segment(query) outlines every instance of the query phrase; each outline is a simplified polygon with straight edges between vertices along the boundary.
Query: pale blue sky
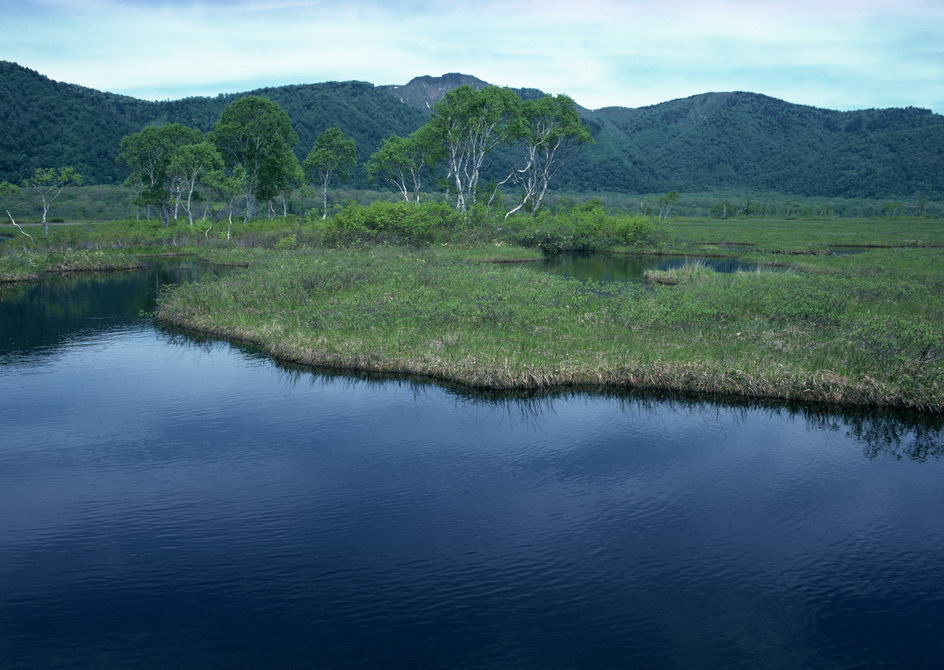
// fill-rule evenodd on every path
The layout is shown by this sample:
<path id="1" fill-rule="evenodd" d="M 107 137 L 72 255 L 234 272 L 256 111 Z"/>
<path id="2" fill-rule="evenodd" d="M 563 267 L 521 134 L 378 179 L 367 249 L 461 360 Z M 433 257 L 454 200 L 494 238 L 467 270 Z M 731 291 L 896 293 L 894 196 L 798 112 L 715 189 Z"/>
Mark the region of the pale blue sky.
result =
<path id="1" fill-rule="evenodd" d="M 152 99 L 234 92 L 269 85 L 356 79 L 380 84 L 403 83 L 418 75 L 459 71 L 502 85 L 535 87 L 553 93 L 568 93 L 586 107 L 646 105 L 708 91 L 749 90 L 804 104 L 841 109 L 914 105 L 944 112 L 944 0 L 782 0 L 778 2 L 738 0 L 542 1 L 404 2 L 281 0 L 131 2 L 127 0 L 0 0 L 0 21 L 4 25 L 0 60 L 12 60 L 61 81 Z"/>

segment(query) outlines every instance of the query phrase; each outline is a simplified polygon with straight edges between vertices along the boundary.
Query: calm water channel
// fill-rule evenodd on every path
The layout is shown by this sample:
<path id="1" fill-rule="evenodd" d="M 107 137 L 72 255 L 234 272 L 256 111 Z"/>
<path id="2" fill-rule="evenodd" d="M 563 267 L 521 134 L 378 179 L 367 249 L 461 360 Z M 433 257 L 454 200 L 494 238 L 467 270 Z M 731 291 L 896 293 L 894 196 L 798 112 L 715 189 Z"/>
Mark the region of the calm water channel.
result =
<path id="1" fill-rule="evenodd" d="M 188 280 L 208 270 L 192 262 L 157 262 L 145 271 L 0 287 L 0 667 L 249 667 L 558 668 L 695 667 L 792 668 L 937 667 L 944 654 L 944 441 L 940 423 L 877 415 L 836 415 L 786 408 L 732 405 L 637 396 L 572 395 L 530 400 L 481 397 L 432 386 L 282 368 L 252 350 L 159 330 L 146 315 L 162 282 Z"/>
<path id="2" fill-rule="evenodd" d="M 579 279 L 605 282 L 614 281 L 641 281 L 645 272 L 649 270 L 668 270 L 682 267 L 688 263 L 698 262 L 717 272 L 730 273 L 757 269 L 757 265 L 729 258 L 720 258 L 624 254 L 556 254 L 545 256 L 541 262 L 532 265 L 537 269 Z"/>

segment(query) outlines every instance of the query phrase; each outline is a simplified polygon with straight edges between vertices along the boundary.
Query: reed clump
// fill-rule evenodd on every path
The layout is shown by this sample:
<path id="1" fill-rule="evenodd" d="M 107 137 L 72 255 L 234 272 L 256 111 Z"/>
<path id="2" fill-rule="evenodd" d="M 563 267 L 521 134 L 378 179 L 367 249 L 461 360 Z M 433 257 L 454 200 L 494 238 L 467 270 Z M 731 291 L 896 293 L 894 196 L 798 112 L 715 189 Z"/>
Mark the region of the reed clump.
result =
<path id="1" fill-rule="evenodd" d="M 672 285 L 692 283 L 711 276 L 713 272 L 704 261 L 698 260 L 690 260 L 680 267 L 667 270 L 649 270 L 644 272 L 643 276 L 646 281 L 656 284 L 668 285 Z"/>

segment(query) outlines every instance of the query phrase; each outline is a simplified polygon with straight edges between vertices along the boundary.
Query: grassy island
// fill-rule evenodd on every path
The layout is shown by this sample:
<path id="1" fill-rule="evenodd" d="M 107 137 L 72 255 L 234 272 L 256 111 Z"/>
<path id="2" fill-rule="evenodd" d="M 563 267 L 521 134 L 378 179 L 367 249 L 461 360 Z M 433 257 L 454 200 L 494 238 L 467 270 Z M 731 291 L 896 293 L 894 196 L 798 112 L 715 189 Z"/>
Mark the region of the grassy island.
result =
<path id="1" fill-rule="evenodd" d="M 882 406 L 944 412 L 944 266 L 935 248 L 877 249 L 854 255 L 815 254 L 788 257 L 773 250 L 734 252 L 761 264 L 759 271 L 720 274 L 697 265 L 652 276 L 661 283 L 588 283 L 543 272 L 535 264 L 486 263 L 482 260 L 524 259 L 533 251 L 481 245 L 473 249 L 376 247 L 363 249 L 252 250 L 248 269 L 231 275 L 173 289 L 162 296 L 158 316 L 164 323 L 254 343 L 277 358 L 312 365 L 419 375 L 495 389 L 541 389 L 564 386 L 659 389 L 864 406 Z"/>
<path id="2" fill-rule="evenodd" d="M 174 286 L 160 295 L 157 317 L 166 324 L 253 343 L 282 360 L 343 369 L 413 374 L 482 388 L 537 391 L 565 387 L 663 390 L 944 413 L 944 224 L 930 217 L 816 220 L 686 219 L 663 221 L 607 214 L 598 205 L 583 205 L 542 217 L 463 219 L 446 206 L 375 203 L 365 207 L 350 205 L 326 220 L 285 217 L 237 224 L 231 237 L 211 222 L 162 224 L 132 221 L 61 228 L 33 241 L 21 236 L 0 245 L 0 282 L 34 280 L 46 273 L 138 268 L 147 256 L 187 256 L 234 269 L 196 283 Z M 642 269 L 637 281 L 582 281 L 548 269 L 542 255 L 578 251 L 606 254 Z M 604 279 L 609 261 L 603 254 L 592 259 Z M 715 258 L 723 261 L 740 272 L 716 272 Z M 670 255 L 691 257 L 686 261 L 656 259 Z"/>
<path id="3" fill-rule="evenodd" d="M 9 253 L 0 254 L 0 283 L 6 283 L 38 280 L 42 273 L 99 272 L 137 269 L 143 267 L 143 262 L 138 258 L 124 251 L 111 249 L 105 250 L 68 249 L 62 250 L 23 250 L 17 249 Z"/>

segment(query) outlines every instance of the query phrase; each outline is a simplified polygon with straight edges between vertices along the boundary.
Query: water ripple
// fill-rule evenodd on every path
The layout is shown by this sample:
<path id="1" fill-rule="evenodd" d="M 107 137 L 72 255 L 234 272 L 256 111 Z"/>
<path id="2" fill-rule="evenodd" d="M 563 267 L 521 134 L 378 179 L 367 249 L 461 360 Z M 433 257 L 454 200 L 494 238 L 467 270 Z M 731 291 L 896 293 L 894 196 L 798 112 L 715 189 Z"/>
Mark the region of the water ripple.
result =
<path id="1" fill-rule="evenodd" d="M 0 665 L 5 667 L 246 666 L 517 668 L 582 667 L 930 667 L 944 652 L 939 631 L 944 619 L 942 460 L 863 456 L 863 437 L 918 434 L 924 428 L 884 431 L 880 418 L 826 420 L 791 410 L 653 399 L 572 395 L 533 400 L 484 400 L 412 383 L 329 376 L 280 368 L 253 351 L 222 343 L 195 343 L 155 331 L 150 323 L 120 307 L 115 318 L 66 320 L 0 353 Z"/>

